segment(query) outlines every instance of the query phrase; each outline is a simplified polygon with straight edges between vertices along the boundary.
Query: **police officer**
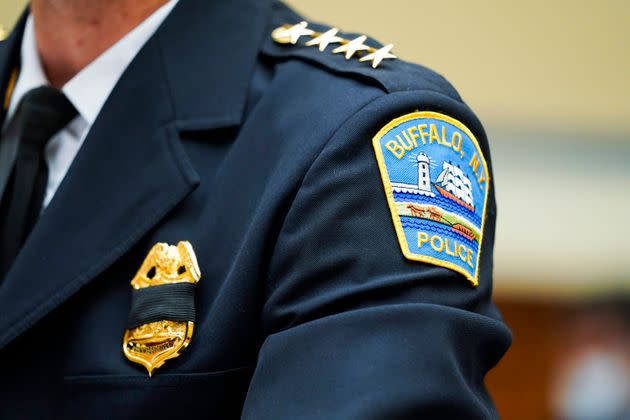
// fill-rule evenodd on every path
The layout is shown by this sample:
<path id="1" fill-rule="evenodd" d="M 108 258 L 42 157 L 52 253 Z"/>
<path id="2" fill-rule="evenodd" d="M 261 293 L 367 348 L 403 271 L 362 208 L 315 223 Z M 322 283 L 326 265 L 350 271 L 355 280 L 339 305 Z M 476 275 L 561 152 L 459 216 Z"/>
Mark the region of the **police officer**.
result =
<path id="1" fill-rule="evenodd" d="M 491 302 L 492 258 L 496 209 L 490 155 L 483 127 L 450 84 L 434 72 L 398 59 L 393 46 L 304 20 L 280 2 L 254 0 L 157 0 L 102 2 L 34 0 L 8 39 L 0 44 L 0 80 L 3 104 L 0 152 L 0 277 L 0 418 L 103 418 L 386 419 L 400 418 L 485 419 L 498 417 L 482 380 L 507 349 L 511 335 Z"/>

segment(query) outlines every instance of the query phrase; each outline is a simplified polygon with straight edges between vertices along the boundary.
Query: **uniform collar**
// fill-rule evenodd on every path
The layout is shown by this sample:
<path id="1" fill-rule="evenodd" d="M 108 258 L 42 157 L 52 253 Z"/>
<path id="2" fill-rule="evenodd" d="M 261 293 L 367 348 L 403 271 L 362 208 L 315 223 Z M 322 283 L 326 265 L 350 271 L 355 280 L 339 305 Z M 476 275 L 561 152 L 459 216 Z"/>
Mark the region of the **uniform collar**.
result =
<path id="1" fill-rule="evenodd" d="M 19 67 L 20 59 L 20 47 L 26 21 L 28 14 L 28 9 L 21 17 L 16 24 L 14 29 L 4 41 L 0 41 L 0 92 L 2 101 L 0 109 L 0 128 L 7 112 L 12 93 L 14 90 L 15 83 Z"/>
<path id="2" fill-rule="evenodd" d="M 155 32 L 179 0 L 171 0 L 156 11 L 144 21 L 98 57 L 63 86 L 62 90 L 73 104 L 82 118 L 91 126 L 95 121 L 103 106 L 120 77 L 133 59 L 148 40 Z M 12 95 L 7 115 L 7 120 L 11 119 L 22 97 L 30 90 L 49 83 L 46 76 L 38 53 L 35 36 L 33 18 L 29 14 L 24 31 L 21 46 L 21 71 Z"/>

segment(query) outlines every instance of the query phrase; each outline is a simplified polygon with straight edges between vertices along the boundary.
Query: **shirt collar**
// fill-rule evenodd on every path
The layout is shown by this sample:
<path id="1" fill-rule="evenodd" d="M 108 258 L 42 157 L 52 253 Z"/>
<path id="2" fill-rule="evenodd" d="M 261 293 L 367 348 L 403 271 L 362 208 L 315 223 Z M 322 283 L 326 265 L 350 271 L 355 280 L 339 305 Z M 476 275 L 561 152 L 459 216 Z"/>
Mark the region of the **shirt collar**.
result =
<path id="1" fill-rule="evenodd" d="M 83 69 L 62 87 L 63 91 L 76 108 L 79 114 L 91 127 L 114 87 L 130 63 L 167 17 L 179 0 L 170 0 Z M 38 53 L 35 36 L 33 17 L 29 16 L 26 24 L 21 47 L 21 68 L 19 77 L 12 95 L 6 121 L 11 119 L 22 97 L 30 90 L 49 83 L 47 79 Z"/>

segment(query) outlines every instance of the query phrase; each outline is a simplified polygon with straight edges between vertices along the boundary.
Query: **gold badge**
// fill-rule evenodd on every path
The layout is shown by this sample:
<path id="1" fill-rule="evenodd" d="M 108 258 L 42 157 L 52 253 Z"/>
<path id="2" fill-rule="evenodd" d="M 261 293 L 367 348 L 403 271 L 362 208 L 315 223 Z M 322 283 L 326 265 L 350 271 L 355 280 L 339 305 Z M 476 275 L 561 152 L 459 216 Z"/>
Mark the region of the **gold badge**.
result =
<path id="1" fill-rule="evenodd" d="M 195 254 L 189 242 L 183 241 L 176 246 L 171 246 L 165 243 L 157 243 L 151 250 L 131 283 L 133 290 L 133 299 L 128 328 L 125 332 L 123 340 L 123 352 L 130 361 L 144 365 L 150 377 L 154 370 L 162 366 L 166 360 L 178 357 L 191 341 L 194 325 L 194 286 L 200 279 L 201 275 Z"/>

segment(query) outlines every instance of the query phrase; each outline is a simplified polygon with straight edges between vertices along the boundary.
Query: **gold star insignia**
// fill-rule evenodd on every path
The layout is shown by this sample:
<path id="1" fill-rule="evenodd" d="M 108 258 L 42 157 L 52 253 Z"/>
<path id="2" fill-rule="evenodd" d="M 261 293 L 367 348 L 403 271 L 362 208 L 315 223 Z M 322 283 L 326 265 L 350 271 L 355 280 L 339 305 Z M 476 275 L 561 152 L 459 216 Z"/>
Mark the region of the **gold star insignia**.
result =
<path id="1" fill-rule="evenodd" d="M 333 50 L 332 53 L 338 53 L 345 52 L 345 57 L 348 61 L 356 52 L 369 50 L 369 46 L 362 44 L 368 38 L 364 35 L 358 37 L 344 45 L 342 45 Z"/>
<path id="2" fill-rule="evenodd" d="M 301 22 L 288 28 L 284 27 L 278 28 L 272 32 L 272 36 L 275 41 L 279 43 L 287 43 L 296 44 L 300 37 L 306 35 L 311 35 L 315 32 L 312 30 L 307 28 L 308 24 L 305 20 Z"/>
<path id="3" fill-rule="evenodd" d="M 340 43 L 343 39 L 343 38 L 336 36 L 339 30 L 337 28 L 333 28 L 313 39 L 309 41 L 304 45 L 309 46 L 314 46 L 318 45 L 319 51 L 323 52 L 329 44 L 334 43 Z"/>
<path id="4" fill-rule="evenodd" d="M 385 59 L 394 59 L 398 57 L 390 53 L 393 47 L 393 44 L 390 44 L 377 50 L 372 53 L 360 58 L 360 62 L 368 61 L 372 61 L 372 67 L 377 68 L 381 62 Z"/>

